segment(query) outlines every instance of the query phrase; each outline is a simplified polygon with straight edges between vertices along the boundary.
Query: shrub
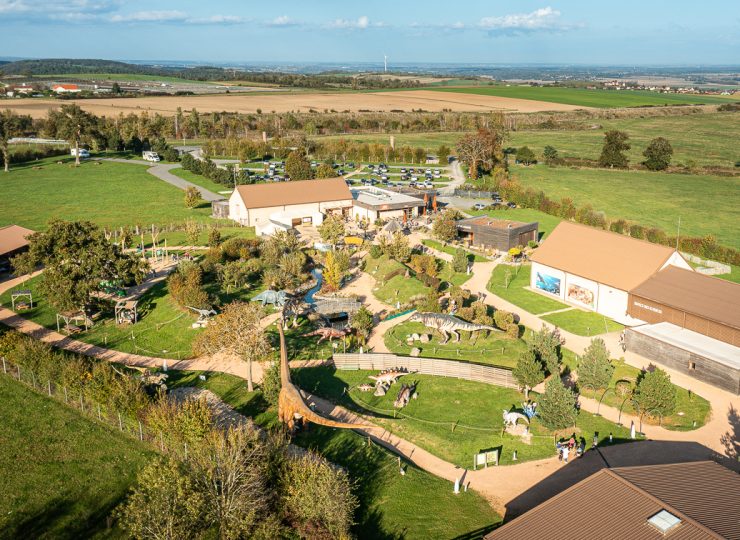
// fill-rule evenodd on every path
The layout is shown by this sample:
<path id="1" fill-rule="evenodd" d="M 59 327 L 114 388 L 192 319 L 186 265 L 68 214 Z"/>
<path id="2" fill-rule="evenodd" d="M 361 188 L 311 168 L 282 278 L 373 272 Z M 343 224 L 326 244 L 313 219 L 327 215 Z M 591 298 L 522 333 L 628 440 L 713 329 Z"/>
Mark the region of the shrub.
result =
<path id="1" fill-rule="evenodd" d="M 455 250 L 452 262 L 452 267 L 454 271 L 462 273 L 467 271 L 469 261 L 467 254 L 463 248 L 459 248 Z"/>
<path id="2" fill-rule="evenodd" d="M 382 251 L 380 247 L 376 244 L 372 244 L 370 247 L 369 252 L 370 257 L 376 259 L 382 256 Z"/>
<path id="3" fill-rule="evenodd" d="M 168 278 L 168 289 L 176 303 L 181 307 L 207 308 L 210 304 L 207 292 L 203 289 L 202 276 L 203 272 L 200 266 L 195 263 L 186 261 L 179 264 L 177 270 Z"/>
<path id="4" fill-rule="evenodd" d="M 280 368 L 279 362 L 274 361 L 265 369 L 261 387 L 262 393 L 265 400 L 272 406 L 277 406 L 281 387 Z"/>
<path id="5" fill-rule="evenodd" d="M 653 416 L 657 413 L 665 417 L 674 411 L 676 404 L 676 387 L 671 383 L 669 375 L 664 371 L 658 368 L 653 368 L 642 374 L 638 380 L 637 386 L 634 393 L 633 400 L 636 407 L 644 413 Z"/>
<path id="6" fill-rule="evenodd" d="M 513 324 L 514 320 L 513 314 L 504 310 L 496 310 L 494 313 L 494 320 L 495 324 L 499 329 L 506 330 L 509 326 L 509 325 Z"/>

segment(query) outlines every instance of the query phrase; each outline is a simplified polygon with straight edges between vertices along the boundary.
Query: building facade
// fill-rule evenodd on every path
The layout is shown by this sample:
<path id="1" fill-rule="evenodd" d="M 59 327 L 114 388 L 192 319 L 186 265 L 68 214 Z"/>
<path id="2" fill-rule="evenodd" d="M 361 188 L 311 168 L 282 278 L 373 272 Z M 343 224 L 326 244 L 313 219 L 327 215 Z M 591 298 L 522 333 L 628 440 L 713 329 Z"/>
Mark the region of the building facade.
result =
<path id="1" fill-rule="evenodd" d="M 493 249 L 504 252 L 516 247 L 524 247 L 531 241 L 538 241 L 538 222 L 527 223 L 490 218 L 486 216 L 479 216 L 457 221 L 457 229 L 459 238 L 471 245 L 483 249 Z"/>

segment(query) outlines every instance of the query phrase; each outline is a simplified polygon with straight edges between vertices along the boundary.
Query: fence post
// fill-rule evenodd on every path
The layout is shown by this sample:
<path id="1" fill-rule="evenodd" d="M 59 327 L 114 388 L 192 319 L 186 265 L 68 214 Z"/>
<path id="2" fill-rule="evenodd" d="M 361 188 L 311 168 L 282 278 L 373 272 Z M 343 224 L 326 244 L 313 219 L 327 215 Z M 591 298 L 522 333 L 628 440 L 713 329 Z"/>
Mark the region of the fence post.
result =
<path id="1" fill-rule="evenodd" d="M 3 369 L 4 373 L 7 374 L 6 361 L 5 357 L 4 356 L 2 357 Z"/>
<path id="2" fill-rule="evenodd" d="M 18 377 L 19 382 L 21 379 L 21 369 L 19 364 L 17 367 Z"/>
<path id="3" fill-rule="evenodd" d="M 119 427 L 120 431 L 123 431 L 122 422 L 120 412 L 116 414 L 118 414 Z"/>
<path id="4" fill-rule="evenodd" d="M 97 408 L 98 410 L 98 417 L 100 421 L 102 421 L 101 408 L 99 403 Z"/>
<path id="5" fill-rule="evenodd" d="M 138 422 L 139 426 L 139 429 L 140 441 L 143 441 L 143 434 L 142 425 L 140 421 Z"/>
<path id="6" fill-rule="evenodd" d="M 66 386 L 63 387 L 64 391 L 65 399 L 65 403 L 69 402 L 68 401 L 68 395 L 67 391 Z"/>
<path id="7" fill-rule="evenodd" d="M 81 390 L 80 395 L 80 403 L 82 412 L 84 412 L 84 407 L 83 394 Z"/>
<path id="8" fill-rule="evenodd" d="M 48 395 L 50 396 L 52 395 L 51 390 L 51 382 L 49 379 L 48 384 Z"/>
<path id="9" fill-rule="evenodd" d="M 32 383 L 34 390 L 35 388 L 35 374 L 32 370 L 31 372 L 32 376 Z"/>
<path id="10" fill-rule="evenodd" d="M 188 457 L 188 452 L 187 443 L 184 443 L 184 447 L 185 459 L 189 458 Z"/>
<path id="11" fill-rule="evenodd" d="M 160 439 L 161 451 L 164 452 L 164 445 L 163 434 L 164 433 L 160 432 Z"/>

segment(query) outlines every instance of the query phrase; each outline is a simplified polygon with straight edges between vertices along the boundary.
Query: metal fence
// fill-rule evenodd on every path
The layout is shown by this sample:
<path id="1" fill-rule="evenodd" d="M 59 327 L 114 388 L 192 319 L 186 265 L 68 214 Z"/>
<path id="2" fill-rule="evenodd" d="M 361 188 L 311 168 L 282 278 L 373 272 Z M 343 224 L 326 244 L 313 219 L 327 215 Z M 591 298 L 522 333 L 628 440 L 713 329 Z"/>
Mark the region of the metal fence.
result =
<path id="1" fill-rule="evenodd" d="M 396 368 L 404 368 L 417 373 L 461 379 L 510 388 L 519 388 L 517 383 L 509 369 L 457 361 L 431 358 L 399 356 L 394 354 L 374 353 L 352 353 L 342 354 L 336 353 L 333 357 L 333 361 L 337 369 L 344 370 L 380 370 Z"/>

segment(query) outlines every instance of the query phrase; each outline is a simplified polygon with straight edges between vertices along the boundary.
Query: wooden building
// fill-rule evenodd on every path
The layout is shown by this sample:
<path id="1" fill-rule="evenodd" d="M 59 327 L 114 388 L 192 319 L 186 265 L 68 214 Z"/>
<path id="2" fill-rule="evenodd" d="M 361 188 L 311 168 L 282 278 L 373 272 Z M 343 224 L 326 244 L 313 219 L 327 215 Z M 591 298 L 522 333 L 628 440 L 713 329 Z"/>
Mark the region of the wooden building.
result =
<path id="1" fill-rule="evenodd" d="M 495 219 L 485 216 L 478 216 L 457 221 L 457 231 L 459 237 L 473 246 L 483 249 L 493 249 L 504 252 L 512 248 L 520 246 L 527 246 L 528 242 L 538 240 L 538 222 L 527 223 L 500 219 Z"/>

